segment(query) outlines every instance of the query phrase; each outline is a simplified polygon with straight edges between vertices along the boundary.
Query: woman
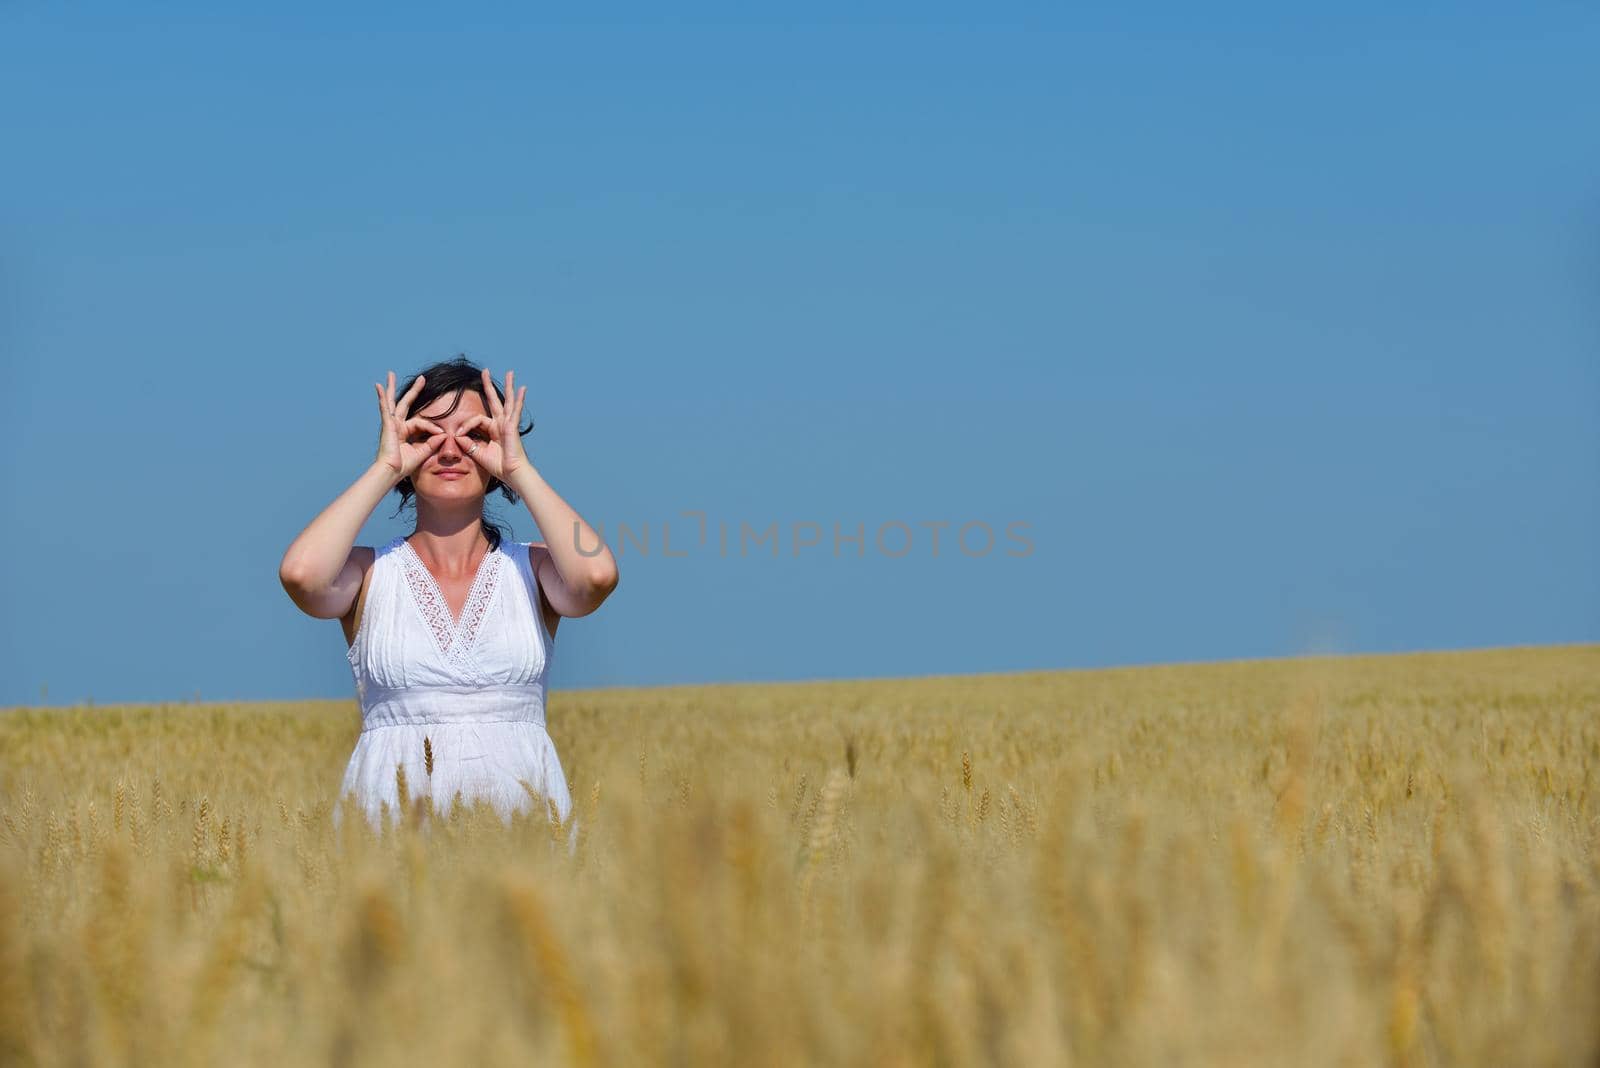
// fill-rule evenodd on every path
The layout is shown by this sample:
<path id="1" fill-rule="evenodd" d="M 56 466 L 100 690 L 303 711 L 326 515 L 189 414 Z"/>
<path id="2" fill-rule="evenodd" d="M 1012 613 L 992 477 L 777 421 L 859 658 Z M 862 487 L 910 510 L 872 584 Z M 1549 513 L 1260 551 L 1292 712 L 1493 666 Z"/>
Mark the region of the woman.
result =
<path id="1" fill-rule="evenodd" d="M 348 762 L 332 817 L 337 828 L 345 799 L 353 794 L 375 828 L 400 807 L 401 784 L 412 799 L 428 795 L 442 814 L 456 801 L 487 800 L 505 821 L 515 812 L 553 811 L 577 835 L 565 775 L 545 726 L 546 681 L 559 619 L 592 614 L 618 585 L 616 561 L 590 526 L 546 483 L 524 453 L 519 425 L 526 387 L 514 390 L 514 372 L 507 371 L 503 396 L 489 373 L 460 356 L 419 373 L 396 402 L 394 373 L 377 390 L 382 423 L 377 455 L 372 465 L 297 536 L 282 559 L 279 578 L 295 604 L 312 617 L 342 620 L 364 729 Z M 416 502 L 415 531 L 374 548 L 352 544 L 375 507 L 391 489 Z M 484 515 L 485 497 L 498 489 L 509 500 L 522 499 L 549 543 L 507 542 L 501 529 Z"/>

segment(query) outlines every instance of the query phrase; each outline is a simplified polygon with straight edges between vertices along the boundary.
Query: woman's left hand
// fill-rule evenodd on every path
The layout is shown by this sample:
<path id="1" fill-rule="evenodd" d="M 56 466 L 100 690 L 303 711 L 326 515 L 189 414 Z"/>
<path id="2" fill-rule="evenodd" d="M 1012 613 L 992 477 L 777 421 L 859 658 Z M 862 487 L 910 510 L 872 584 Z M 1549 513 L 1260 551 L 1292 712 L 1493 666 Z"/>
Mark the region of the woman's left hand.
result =
<path id="1" fill-rule="evenodd" d="M 490 415 L 477 415 L 463 422 L 456 430 L 463 452 L 490 476 L 504 483 L 529 463 L 522 445 L 519 427 L 526 387 L 514 391 L 514 371 L 507 371 L 504 391 L 508 403 L 501 403 L 489 370 L 482 369 L 484 396 Z M 489 435 L 489 441 L 473 442 L 468 435 L 481 425 Z"/>

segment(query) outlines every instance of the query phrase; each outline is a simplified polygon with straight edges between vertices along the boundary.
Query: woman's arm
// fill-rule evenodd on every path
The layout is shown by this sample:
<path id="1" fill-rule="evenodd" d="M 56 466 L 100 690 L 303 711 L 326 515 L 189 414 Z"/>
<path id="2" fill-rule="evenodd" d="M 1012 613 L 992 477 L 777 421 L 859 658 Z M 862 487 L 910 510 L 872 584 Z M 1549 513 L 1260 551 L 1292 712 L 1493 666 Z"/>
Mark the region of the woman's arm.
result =
<path id="1" fill-rule="evenodd" d="M 423 416 L 408 417 L 409 407 L 426 381 L 420 374 L 410 389 L 397 403 L 394 396 L 395 375 L 390 371 L 387 388 L 375 382 L 381 422 L 377 457 L 358 479 L 323 510 L 291 543 L 280 564 L 280 581 L 297 607 L 317 618 L 340 618 L 350 611 L 360 591 L 364 568 L 352 551 L 361 528 L 383 497 L 420 466 L 447 437 L 441 428 Z M 414 442 L 409 439 L 420 430 L 430 435 L 426 441 Z"/>
<path id="2" fill-rule="evenodd" d="M 618 584 L 618 569 L 611 550 L 573 508 L 542 477 L 529 461 L 510 473 L 507 485 L 520 496 L 540 530 L 546 534 L 549 556 L 555 572 L 553 577 L 548 569 L 540 569 L 541 589 L 553 608 L 562 616 L 573 617 L 588 615 L 597 609 Z"/>
<path id="3" fill-rule="evenodd" d="M 298 535 L 287 550 L 280 565 L 280 581 L 294 603 L 307 614 L 317 618 L 340 618 L 350 610 L 360 589 L 363 570 L 352 551 L 359 532 L 378 504 L 401 481 L 393 468 L 375 461 Z"/>
<path id="4" fill-rule="evenodd" d="M 489 411 L 464 420 L 454 432 L 463 439 L 472 430 L 482 425 L 491 437 L 487 447 L 466 446 L 466 454 L 481 468 L 520 496 L 547 541 L 549 564 L 541 565 L 537 575 L 546 598 L 561 617 L 584 616 L 596 610 L 619 582 L 615 558 L 596 532 L 549 486 L 528 459 L 522 445 L 519 427 L 527 387 L 515 388 L 513 371 L 507 371 L 503 401 L 487 367 L 481 370 L 484 397 Z"/>

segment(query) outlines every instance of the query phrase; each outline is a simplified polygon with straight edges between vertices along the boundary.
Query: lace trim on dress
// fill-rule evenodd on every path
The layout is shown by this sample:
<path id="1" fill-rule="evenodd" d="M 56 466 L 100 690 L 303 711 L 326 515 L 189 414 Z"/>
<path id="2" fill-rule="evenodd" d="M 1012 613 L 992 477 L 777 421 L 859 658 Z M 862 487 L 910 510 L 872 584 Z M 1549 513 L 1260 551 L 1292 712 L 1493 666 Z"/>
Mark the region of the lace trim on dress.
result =
<path id="1" fill-rule="evenodd" d="M 451 619 L 446 600 L 435 579 L 410 544 L 402 538 L 402 568 L 415 602 L 429 627 L 437 646 L 448 662 L 458 664 L 466 659 L 498 584 L 502 553 L 491 549 L 480 562 L 458 622 Z"/>

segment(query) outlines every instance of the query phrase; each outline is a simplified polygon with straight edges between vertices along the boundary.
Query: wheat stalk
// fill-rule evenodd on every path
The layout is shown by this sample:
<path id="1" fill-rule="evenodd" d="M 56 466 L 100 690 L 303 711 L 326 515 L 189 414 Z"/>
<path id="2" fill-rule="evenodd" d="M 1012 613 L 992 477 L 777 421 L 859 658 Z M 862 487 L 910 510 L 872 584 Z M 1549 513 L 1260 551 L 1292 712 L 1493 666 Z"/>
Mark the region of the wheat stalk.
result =
<path id="1" fill-rule="evenodd" d="M 527 880 L 507 878 L 501 885 L 503 914 L 512 935 L 511 943 L 521 949 L 518 959 L 524 973 L 524 984 L 531 1012 L 535 1015 L 542 1010 L 543 992 L 547 989 L 558 1007 L 567 1039 L 570 1063 L 583 1066 L 596 1064 L 598 1037 L 581 989 L 539 894 Z"/>
<path id="2" fill-rule="evenodd" d="M 197 808 L 192 830 L 192 847 L 194 862 L 198 865 L 204 865 L 206 858 L 206 849 L 209 827 L 210 805 L 208 797 L 202 796 Z"/>
<path id="3" fill-rule="evenodd" d="M 402 762 L 397 762 L 395 775 L 398 804 L 397 820 L 403 823 L 409 815 L 409 792 L 405 770 Z"/>

